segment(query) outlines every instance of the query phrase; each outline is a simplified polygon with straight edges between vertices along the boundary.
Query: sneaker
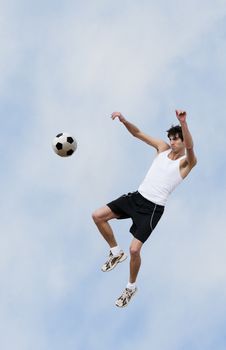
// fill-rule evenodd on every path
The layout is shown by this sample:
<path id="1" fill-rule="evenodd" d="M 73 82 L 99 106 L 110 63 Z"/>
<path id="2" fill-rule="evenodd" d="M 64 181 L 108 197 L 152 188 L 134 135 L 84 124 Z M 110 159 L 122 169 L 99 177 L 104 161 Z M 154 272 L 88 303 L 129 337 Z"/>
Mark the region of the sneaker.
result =
<path id="1" fill-rule="evenodd" d="M 122 308 L 127 306 L 131 299 L 137 291 L 137 287 L 134 287 L 136 288 L 132 290 L 132 289 L 125 288 L 125 289 L 122 294 L 116 301 L 115 303 L 117 307 L 121 307 Z"/>
<path id="2" fill-rule="evenodd" d="M 112 270 L 117 264 L 124 261 L 127 257 L 127 255 L 121 250 L 119 255 L 118 256 L 114 256 L 111 251 L 110 251 L 108 260 L 105 263 L 102 267 L 101 270 L 104 272 Z"/>

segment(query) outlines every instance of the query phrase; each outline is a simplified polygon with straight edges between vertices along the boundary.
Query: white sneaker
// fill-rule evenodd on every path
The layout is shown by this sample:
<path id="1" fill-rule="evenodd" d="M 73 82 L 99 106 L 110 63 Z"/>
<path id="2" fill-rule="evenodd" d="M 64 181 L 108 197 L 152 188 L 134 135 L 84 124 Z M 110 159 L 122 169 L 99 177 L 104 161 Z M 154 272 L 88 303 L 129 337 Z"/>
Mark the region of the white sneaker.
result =
<path id="1" fill-rule="evenodd" d="M 134 296 L 137 291 L 137 287 L 134 287 L 136 288 L 132 290 L 132 289 L 125 288 L 125 289 L 122 294 L 116 301 L 115 303 L 117 307 L 126 307 L 130 301 L 133 296 Z"/>
<path id="2" fill-rule="evenodd" d="M 124 261 L 127 257 L 127 255 L 121 250 L 119 255 L 118 256 L 114 256 L 111 251 L 110 251 L 108 260 L 105 263 L 102 267 L 101 270 L 104 272 L 112 270 L 117 264 Z"/>

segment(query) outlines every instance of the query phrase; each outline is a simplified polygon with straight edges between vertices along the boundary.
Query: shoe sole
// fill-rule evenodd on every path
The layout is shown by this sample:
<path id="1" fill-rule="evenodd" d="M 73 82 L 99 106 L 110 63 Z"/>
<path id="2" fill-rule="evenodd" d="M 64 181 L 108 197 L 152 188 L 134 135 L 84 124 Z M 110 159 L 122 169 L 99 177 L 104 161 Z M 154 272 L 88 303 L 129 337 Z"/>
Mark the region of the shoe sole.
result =
<path id="1" fill-rule="evenodd" d="M 137 293 L 138 289 L 135 290 L 137 291 L 135 291 L 130 299 L 130 301 L 126 304 L 121 306 L 117 304 L 117 300 L 115 303 L 115 305 L 119 308 L 124 308 L 128 306 L 128 305 L 131 301 L 131 300 L 136 293 Z"/>
<path id="2" fill-rule="evenodd" d="M 115 265 L 110 268 L 106 270 L 105 271 L 102 267 L 101 270 L 104 272 L 108 272 L 114 269 L 118 264 L 119 263 L 124 262 L 122 261 L 126 260 L 127 256 L 128 255 L 124 253 L 120 259 L 119 259 Z"/>

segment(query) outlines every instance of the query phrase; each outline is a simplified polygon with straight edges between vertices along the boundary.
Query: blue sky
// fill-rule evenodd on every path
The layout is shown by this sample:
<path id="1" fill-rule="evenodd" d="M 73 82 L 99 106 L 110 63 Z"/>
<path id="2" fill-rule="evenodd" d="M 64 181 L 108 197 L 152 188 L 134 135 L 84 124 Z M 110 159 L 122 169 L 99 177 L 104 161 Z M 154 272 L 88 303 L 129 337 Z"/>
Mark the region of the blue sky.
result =
<path id="1" fill-rule="evenodd" d="M 224 143 L 226 124 L 225 114 L 226 54 L 226 1 L 129 1 L 42 1 L 0 1 L 0 111 L 2 131 L 1 140 L 1 172 L 0 273 L 1 277 L 0 298 L 0 344 L 2 349 L 33 350 L 61 349 L 98 350 L 119 348 L 123 350 L 176 350 L 225 349 L 226 296 L 225 219 L 226 194 L 225 183 L 226 167 Z M 186 108 L 199 164 L 191 174 L 170 197 L 164 216 L 142 252 L 142 265 L 138 281 L 139 292 L 127 309 L 119 310 L 113 305 L 128 281 L 129 260 L 107 275 L 99 271 L 108 254 L 108 247 L 99 235 L 91 219 L 92 211 L 125 192 L 137 189 L 155 154 L 153 149 L 130 136 L 121 123 L 110 119 L 111 112 L 118 109 L 131 121 L 147 133 L 165 139 L 167 127 L 176 122 L 175 108 Z M 78 149 L 70 159 L 63 159 L 52 153 L 51 142 L 55 135 L 63 130 L 72 133 L 78 141 Z M 127 252 L 131 240 L 129 220 L 111 223 L 121 246 Z"/>

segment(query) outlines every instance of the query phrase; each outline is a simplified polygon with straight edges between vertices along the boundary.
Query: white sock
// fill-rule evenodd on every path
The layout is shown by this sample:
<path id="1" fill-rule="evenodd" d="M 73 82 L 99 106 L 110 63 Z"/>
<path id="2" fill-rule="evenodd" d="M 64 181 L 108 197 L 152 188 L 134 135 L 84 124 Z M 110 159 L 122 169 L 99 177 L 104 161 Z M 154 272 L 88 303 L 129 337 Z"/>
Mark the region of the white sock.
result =
<path id="1" fill-rule="evenodd" d="M 121 250 L 121 249 L 117 244 L 117 246 L 110 248 L 110 250 L 114 256 L 118 256 Z"/>
<path id="2" fill-rule="evenodd" d="M 128 282 L 127 286 L 125 287 L 132 290 L 134 290 L 136 287 L 136 283 L 135 282 L 133 283 Z"/>

